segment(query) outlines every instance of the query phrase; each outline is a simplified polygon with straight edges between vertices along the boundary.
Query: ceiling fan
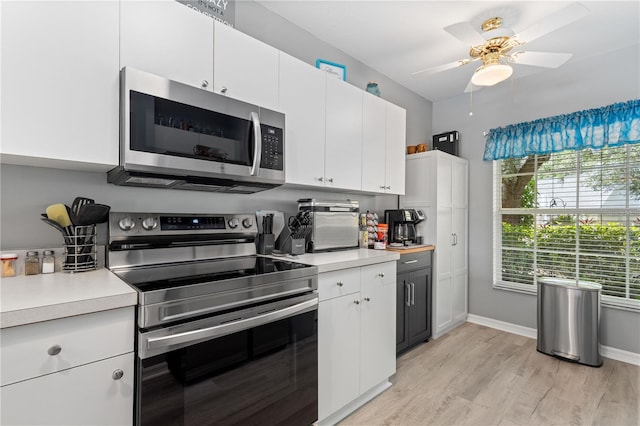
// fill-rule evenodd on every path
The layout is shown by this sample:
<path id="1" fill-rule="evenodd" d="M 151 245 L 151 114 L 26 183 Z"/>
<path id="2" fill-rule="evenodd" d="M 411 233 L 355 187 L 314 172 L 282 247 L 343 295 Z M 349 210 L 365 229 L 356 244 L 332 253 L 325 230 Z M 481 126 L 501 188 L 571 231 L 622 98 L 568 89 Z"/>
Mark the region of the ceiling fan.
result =
<path id="1" fill-rule="evenodd" d="M 413 72 L 413 76 L 426 76 L 463 66 L 476 61 L 482 61 L 482 65 L 476 69 L 464 92 L 470 92 L 474 86 L 492 86 L 509 78 L 514 71 L 510 64 L 519 64 L 550 68 L 557 68 L 570 59 L 572 53 L 559 53 L 518 50 L 521 46 L 587 15 L 589 11 L 586 7 L 578 3 L 574 3 L 544 18 L 532 26 L 517 34 L 509 28 L 503 26 L 503 18 L 495 16 L 485 20 L 481 25 L 482 33 L 478 31 L 468 22 L 462 22 L 445 27 L 444 30 L 465 43 L 470 45 L 469 57 L 445 64 Z"/>

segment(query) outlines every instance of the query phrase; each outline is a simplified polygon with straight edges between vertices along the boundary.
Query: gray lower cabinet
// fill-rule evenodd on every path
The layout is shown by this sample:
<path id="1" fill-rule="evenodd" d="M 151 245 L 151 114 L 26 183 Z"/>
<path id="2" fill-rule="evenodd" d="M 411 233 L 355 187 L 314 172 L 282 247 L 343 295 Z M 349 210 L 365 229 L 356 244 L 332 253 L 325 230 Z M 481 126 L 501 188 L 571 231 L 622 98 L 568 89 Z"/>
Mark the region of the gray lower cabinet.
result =
<path id="1" fill-rule="evenodd" d="M 432 334 L 432 321 L 431 317 L 432 309 L 432 250 L 409 254 L 402 254 L 398 264 L 396 307 L 396 353 L 398 354 L 407 350 L 420 343 L 428 340 Z"/>

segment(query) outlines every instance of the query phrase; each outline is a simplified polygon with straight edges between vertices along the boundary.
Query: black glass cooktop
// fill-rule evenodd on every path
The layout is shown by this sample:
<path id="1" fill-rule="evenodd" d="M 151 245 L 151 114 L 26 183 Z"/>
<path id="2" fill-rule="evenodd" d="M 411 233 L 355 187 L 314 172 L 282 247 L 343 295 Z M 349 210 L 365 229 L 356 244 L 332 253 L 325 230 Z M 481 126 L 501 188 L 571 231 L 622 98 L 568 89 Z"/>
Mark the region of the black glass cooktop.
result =
<path id="1" fill-rule="evenodd" d="M 270 274 L 276 275 L 282 272 L 311 268 L 311 265 L 255 256 L 248 256 L 213 260 L 205 260 L 158 265 L 154 266 L 138 267 L 134 269 L 112 271 L 121 279 L 143 292 L 181 287 L 190 285 Z"/>

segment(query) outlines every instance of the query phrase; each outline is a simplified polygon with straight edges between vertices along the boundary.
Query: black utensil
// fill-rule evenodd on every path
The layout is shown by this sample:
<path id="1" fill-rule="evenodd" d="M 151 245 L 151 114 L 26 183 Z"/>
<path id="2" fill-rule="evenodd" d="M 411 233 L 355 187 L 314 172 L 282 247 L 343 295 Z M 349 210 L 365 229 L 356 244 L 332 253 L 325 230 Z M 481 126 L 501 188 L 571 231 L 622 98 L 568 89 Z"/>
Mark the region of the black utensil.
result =
<path id="1" fill-rule="evenodd" d="M 73 202 L 71 206 L 70 217 L 72 222 L 77 225 L 78 218 L 80 211 L 82 207 L 88 204 L 94 204 L 95 202 L 94 200 L 89 198 L 83 197 L 76 197 Z"/>
<path id="2" fill-rule="evenodd" d="M 86 204 L 81 207 L 78 214 L 76 218 L 76 225 L 81 226 L 95 225 L 96 224 L 106 222 L 108 219 L 110 208 L 111 207 L 106 205 L 93 203 L 94 204 Z"/>

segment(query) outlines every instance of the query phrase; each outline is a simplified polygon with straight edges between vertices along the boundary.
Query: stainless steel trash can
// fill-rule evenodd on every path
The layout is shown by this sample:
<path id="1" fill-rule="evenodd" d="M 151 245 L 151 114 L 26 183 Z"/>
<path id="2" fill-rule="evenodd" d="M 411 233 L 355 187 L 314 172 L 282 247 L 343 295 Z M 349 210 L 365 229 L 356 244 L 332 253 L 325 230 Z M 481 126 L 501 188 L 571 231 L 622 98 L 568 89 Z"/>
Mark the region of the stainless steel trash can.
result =
<path id="1" fill-rule="evenodd" d="M 537 351 L 567 360 L 591 366 L 598 367 L 602 365 L 603 361 L 599 351 L 599 329 L 601 285 L 590 282 L 551 278 L 540 278 L 538 282 L 537 331 Z"/>

